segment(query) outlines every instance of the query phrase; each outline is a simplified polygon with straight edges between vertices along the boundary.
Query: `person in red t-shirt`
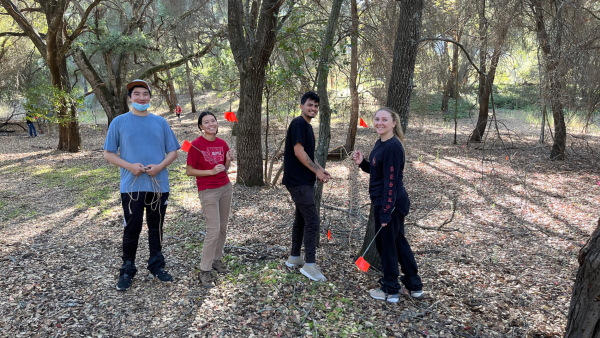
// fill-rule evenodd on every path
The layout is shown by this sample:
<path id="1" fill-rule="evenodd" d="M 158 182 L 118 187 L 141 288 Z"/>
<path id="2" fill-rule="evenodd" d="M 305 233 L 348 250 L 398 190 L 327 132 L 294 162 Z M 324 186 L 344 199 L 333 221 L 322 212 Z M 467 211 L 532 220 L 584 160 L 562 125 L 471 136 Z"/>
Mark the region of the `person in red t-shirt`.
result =
<path id="1" fill-rule="evenodd" d="M 186 175 L 196 177 L 199 195 L 206 222 L 206 235 L 203 248 L 199 276 L 203 286 L 209 288 L 214 286 L 211 271 L 213 269 L 220 273 L 226 273 L 230 271 L 222 261 L 223 252 L 232 197 L 232 185 L 227 174 L 231 161 L 231 157 L 227 143 L 216 136 L 218 132 L 218 123 L 214 114 L 206 111 L 201 113 L 198 119 L 198 127 L 203 134 L 192 142 L 192 147 L 188 152 Z"/>
<path id="2" fill-rule="evenodd" d="M 178 117 L 179 122 L 181 122 L 181 112 L 182 112 L 181 108 L 179 104 L 178 103 L 175 109 L 176 116 Z"/>

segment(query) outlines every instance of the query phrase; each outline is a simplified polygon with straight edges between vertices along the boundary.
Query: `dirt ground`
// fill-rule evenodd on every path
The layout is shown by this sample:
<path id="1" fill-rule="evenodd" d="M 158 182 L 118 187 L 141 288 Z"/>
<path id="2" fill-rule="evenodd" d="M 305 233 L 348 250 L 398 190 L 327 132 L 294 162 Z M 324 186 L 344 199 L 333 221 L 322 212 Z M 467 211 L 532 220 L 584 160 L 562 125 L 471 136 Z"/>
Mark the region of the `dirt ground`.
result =
<path id="1" fill-rule="evenodd" d="M 426 296 L 424 300 L 403 299 L 396 304 L 371 299 L 367 292 L 381 275 L 372 268 L 367 274 L 356 269 L 354 263 L 365 233 L 368 176 L 361 172 L 356 178 L 349 159 L 326 164 L 335 179 L 325 187 L 321 242 L 316 256 L 328 282 L 314 283 L 283 264 L 289 253 L 293 205 L 281 184 L 269 189 L 235 184 L 225 257 L 233 272 L 218 277 L 217 288 L 203 290 L 195 276 L 200 261 L 204 223 L 194 181 L 185 175 L 185 152 L 170 166 L 171 196 L 166 218 L 163 251 L 175 281 L 168 286 L 152 280 L 145 269 L 148 254 L 146 233 L 140 240 L 137 263 L 139 271 L 132 288 L 126 292 L 117 291 L 123 221 L 118 191 L 119 171 L 101 158 L 106 126 L 82 125 L 83 151 L 76 154 L 58 152 L 56 135 L 28 138 L 24 131 L 0 137 L 0 265 L 4 272 L 0 277 L 0 337 L 10 337 L 366 337 L 559 337 L 564 330 L 573 281 L 577 270 L 576 254 L 590 235 L 600 212 L 599 135 L 569 135 L 568 161 L 548 161 L 549 145 L 538 146 L 538 129 L 513 116 L 501 119 L 500 140 L 493 129 L 484 144 L 465 144 L 473 123 L 467 119 L 459 121 L 458 144 L 453 146 L 454 125 L 432 116 L 412 116 L 406 140 L 407 158 L 405 181 L 412 204 L 406 230 L 418 262 Z M 165 115 L 181 143 L 198 137 L 193 114 L 184 114 L 181 124 L 172 115 Z M 368 154 L 377 136 L 372 129 L 359 129 L 356 146 Z M 342 144 L 346 134 L 343 124 L 332 128 L 332 147 Z M 219 116 L 221 137 L 234 147 L 230 133 L 231 124 Z M 279 124 L 269 147 L 272 152 L 285 133 L 284 123 Z M 352 185 L 359 187 L 359 199 L 350 201 L 349 190 Z M 360 206 L 354 216 L 342 211 L 350 205 Z M 331 241 L 324 235 L 331 229 Z M 277 160 L 274 171 L 282 164 Z"/>

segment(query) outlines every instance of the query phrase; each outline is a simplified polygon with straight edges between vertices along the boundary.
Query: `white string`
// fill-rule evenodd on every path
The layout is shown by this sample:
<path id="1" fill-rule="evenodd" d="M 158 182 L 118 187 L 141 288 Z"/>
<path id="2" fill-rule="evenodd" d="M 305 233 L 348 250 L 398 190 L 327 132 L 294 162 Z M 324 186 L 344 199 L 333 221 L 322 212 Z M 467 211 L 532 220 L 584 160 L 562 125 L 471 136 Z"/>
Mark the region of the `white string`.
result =
<path id="1" fill-rule="evenodd" d="M 156 211 L 158 208 L 159 218 L 159 242 L 162 249 L 162 229 L 163 223 L 162 214 L 160 208 L 162 200 L 162 189 L 160 185 L 160 181 L 156 179 L 156 177 L 148 175 L 149 176 L 153 194 L 152 200 L 148 204 L 144 199 L 144 204 L 145 206 L 149 205 L 152 211 Z M 133 201 L 137 202 L 139 199 L 139 191 L 137 191 L 137 198 L 133 199 L 133 188 L 137 180 L 141 176 L 136 176 L 129 188 L 130 191 L 125 191 L 129 196 L 128 210 L 131 216 L 133 214 L 131 208 L 131 202 Z M 144 179 L 148 178 L 142 177 Z"/>

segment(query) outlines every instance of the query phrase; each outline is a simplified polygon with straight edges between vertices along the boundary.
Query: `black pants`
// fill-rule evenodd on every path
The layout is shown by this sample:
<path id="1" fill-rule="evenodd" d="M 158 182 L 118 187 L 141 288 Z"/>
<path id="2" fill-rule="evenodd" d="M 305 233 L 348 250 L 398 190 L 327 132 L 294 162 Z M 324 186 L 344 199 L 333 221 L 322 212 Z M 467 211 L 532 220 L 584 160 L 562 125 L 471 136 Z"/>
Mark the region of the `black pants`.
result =
<path id="1" fill-rule="evenodd" d="M 396 209 L 392 213 L 391 221 L 383 228 L 375 240 L 377 249 L 380 255 L 383 272 L 384 276 L 379 281 L 382 291 L 391 294 L 398 294 L 401 287 L 398 281 L 399 273 L 398 264 L 399 262 L 403 275 L 400 279 L 407 289 L 411 291 L 422 291 L 422 285 L 421 279 L 418 273 L 418 268 L 412 251 L 404 233 L 404 215 Z M 375 228 L 376 234 L 382 226 L 379 218 L 382 206 L 374 205 Z"/>
<path id="2" fill-rule="evenodd" d="M 122 259 L 124 264 L 128 261 L 135 263 L 136 254 L 138 246 L 139 237 L 143 226 L 143 213 L 146 212 L 146 220 L 148 227 L 148 238 L 150 255 L 148 263 L 148 269 L 153 273 L 165 265 L 161 250 L 162 227 L 167 207 L 169 193 L 162 193 L 160 201 L 156 200 L 156 195 L 152 192 L 132 192 L 133 200 L 128 193 L 121 193 L 122 205 L 124 211 L 125 223 L 123 238 L 123 254 Z"/>
<path id="3" fill-rule="evenodd" d="M 300 256 L 302 244 L 304 243 L 305 255 L 305 263 L 316 263 L 315 255 L 316 251 L 316 237 L 319 230 L 320 221 L 314 200 L 314 185 L 302 185 L 300 186 L 286 186 L 295 204 L 295 217 L 292 230 L 292 243 L 291 256 Z"/>

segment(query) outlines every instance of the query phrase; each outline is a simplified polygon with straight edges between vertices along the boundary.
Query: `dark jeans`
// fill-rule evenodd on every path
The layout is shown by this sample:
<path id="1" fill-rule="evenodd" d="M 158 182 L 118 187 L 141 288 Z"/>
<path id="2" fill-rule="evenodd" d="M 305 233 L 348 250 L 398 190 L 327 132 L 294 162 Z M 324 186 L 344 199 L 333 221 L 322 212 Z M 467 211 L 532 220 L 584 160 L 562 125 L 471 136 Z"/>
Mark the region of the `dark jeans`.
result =
<path id="1" fill-rule="evenodd" d="M 124 211 L 125 223 L 123 238 L 123 254 L 122 259 L 124 264 L 128 261 L 135 262 L 139 238 L 143 224 L 143 218 L 144 210 L 146 213 L 146 220 L 148 228 L 148 237 L 150 256 L 148 263 L 148 269 L 153 273 L 165 265 L 161 250 L 161 246 L 162 228 L 167 207 L 169 193 L 162 193 L 161 199 L 158 206 L 158 201 L 152 201 L 156 194 L 152 192 L 134 192 L 132 194 L 133 200 L 128 193 L 121 193 L 122 205 Z"/>
<path id="2" fill-rule="evenodd" d="M 29 135 L 32 137 L 37 137 L 37 135 L 35 127 L 33 123 L 29 123 L 31 124 L 28 124 L 29 131 Z"/>
<path id="3" fill-rule="evenodd" d="M 304 242 L 305 258 L 305 263 L 315 263 L 316 243 L 316 237 L 319 230 L 320 219 L 314 201 L 314 185 L 303 185 L 299 186 L 286 186 L 295 204 L 295 217 L 292 230 L 292 243 L 291 256 L 300 256 L 302 244 Z"/>
<path id="4" fill-rule="evenodd" d="M 404 216 L 399 210 L 394 210 L 392 213 L 391 221 L 383 228 L 375 240 L 377 249 L 380 255 L 383 272 L 384 276 L 379 281 L 382 291 L 391 294 L 398 294 L 401 287 L 398 281 L 399 272 L 398 263 L 400 264 L 403 275 L 400 279 L 407 289 L 411 291 L 422 291 L 422 285 L 414 255 L 404 234 Z M 382 206 L 374 206 L 375 228 L 376 234 L 382 226 L 379 218 Z"/>

